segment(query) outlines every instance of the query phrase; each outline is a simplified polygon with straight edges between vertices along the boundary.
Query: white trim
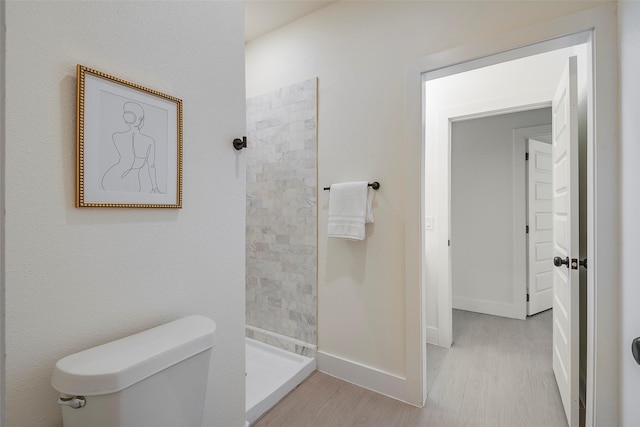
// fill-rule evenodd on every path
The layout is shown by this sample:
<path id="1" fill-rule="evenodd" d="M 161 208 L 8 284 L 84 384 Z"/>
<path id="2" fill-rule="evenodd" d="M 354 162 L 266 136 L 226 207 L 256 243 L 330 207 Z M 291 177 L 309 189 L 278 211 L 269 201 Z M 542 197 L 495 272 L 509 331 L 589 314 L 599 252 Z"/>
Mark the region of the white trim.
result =
<path id="1" fill-rule="evenodd" d="M 451 343 L 447 346 L 439 342 L 439 334 L 438 336 L 439 331 L 438 328 L 426 325 L 425 326 L 426 337 L 426 341 L 428 344 L 432 344 L 444 347 L 450 347 Z"/>
<path id="2" fill-rule="evenodd" d="M 406 379 L 363 364 L 344 359 L 334 355 L 319 351 L 317 354 L 317 370 L 324 373 L 395 399 L 409 403 L 405 396 L 407 388 Z"/>
<path id="3" fill-rule="evenodd" d="M 6 73 L 6 22 L 5 13 L 6 2 L 2 1 L 0 4 L 0 31 L 2 31 L 0 38 L 0 74 L 2 77 L 0 81 L 0 130 L 0 170 L 0 354 L 5 355 L 5 264 L 5 166 L 5 151 L 6 147 L 5 134 L 5 125 L 6 83 L 5 79 Z M 0 426 L 4 426 L 6 401 L 5 394 L 6 386 L 5 382 L 6 372 L 5 356 L 1 358 L 0 365 Z"/>
<path id="4" fill-rule="evenodd" d="M 423 74 L 480 58 L 501 62 L 516 55 L 527 56 L 535 49 L 549 50 L 589 32 L 593 55 L 588 62 L 594 66 L 589 101 L 594 111 L 589 113 L 589 150 L 588 154 L 589 194 L 593 195 L 589 205 L 589 259 L 592 266 L 588 271 L 588 367 L 586 426 L 618 425 L 619 417 L 618 302 L 619 285 L 618 256 L 619 252 L 617 167 L 618 159 L 617 115 L 618 107 L 617 70 L 617 4 L 608 4 L 603 6 L 559 18 L 489 39 L 425 57 L 409 64 L 407 71 L 407 102 L 405 155 L 405 221 L 406 227 L 405 252 L 406 256 L 405 269 L 407 379 L 411 380 L 409 394 L 422 404 L 426 401 L 425 330 L 424 293 L 420 278 L 424 279 L 427 273 L 422 268 L 424 257 L 423 233 L 415 237 L 415 227 L 420 226 L 422 231 L 424 191 L 422 185 L 424 174 L 423 118 L 422 83 Z"/>

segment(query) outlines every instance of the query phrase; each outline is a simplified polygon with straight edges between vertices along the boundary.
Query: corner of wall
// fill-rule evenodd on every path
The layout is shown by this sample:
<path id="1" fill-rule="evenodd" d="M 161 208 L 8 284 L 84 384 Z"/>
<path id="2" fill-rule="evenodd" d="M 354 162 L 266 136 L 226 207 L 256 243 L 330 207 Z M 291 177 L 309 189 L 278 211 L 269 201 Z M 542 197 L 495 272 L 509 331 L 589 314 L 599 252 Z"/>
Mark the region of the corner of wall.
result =
<path id="1" fill-rule="evenodd" d="M 0 130 L 0 168 L 0 355 L 5 355 L 5 301 L 4 297 L 5 293 L 5 243 L 4 239 L 5 233 L 4 226 L 5 222 L 4 218 L 5 207 L 4 203 L 5 197 L 5 128 L 5 102 L 6 98 L 5 91 L 5 80 L 6 72 L 5 68 L 6 36 L 6 30 L 5 13 L 6 1 L 0 2 L 0 74 L 2 77 L 0 80 Z M 5 369 L 4 356 L 0 361 L 0 426 L 4 426 L 5 388 Z"/>

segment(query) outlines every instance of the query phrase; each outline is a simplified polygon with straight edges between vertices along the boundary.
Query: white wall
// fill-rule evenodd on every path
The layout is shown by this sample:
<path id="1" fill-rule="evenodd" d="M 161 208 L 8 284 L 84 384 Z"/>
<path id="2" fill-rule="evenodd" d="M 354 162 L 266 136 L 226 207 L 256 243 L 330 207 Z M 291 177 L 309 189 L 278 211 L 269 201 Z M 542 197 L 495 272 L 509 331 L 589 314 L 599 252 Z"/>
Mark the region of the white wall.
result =
<path id="1" fill-rule="evenodd" d="M 49 384 L 54 363 L 63 356 L 193 313 L 209 316 L 218 323 L 218 340 L 212 360 L 204 426 L 244 426 L 244 263 L 245 171 L 243 157 L 230 146 L 233 138 L 243 135 L 245 124 L 243 45 L 243 3 L 230 2 L 11 2 L 6 3 L 6 373 L 6 426 L 61 426 L 60 408 L 56 404 L 57 393 Z M 77 62 L 180 98 L 184 101 L 184 209 L 75 209 L 75 67 Z"/>
<path id="2" fill-rule="evenodd" d="M 637 263 L 640 256 L 640 224 L 637 219 L 640 208 L 640 171 L 637 166 L 640 155 L 640 145 L 637 138 L 640 133 L 640 123 L 638 119 L 640 108 L 640 83 L 637 78 L 640 73 L 640 58 L 637 54 L 640 50 L 640 2 L 624 1 L 619 4 L 619 22 L 621 73 L 620 78 L 621 113 L 620 121 L 621 129 L 621 148 L 620 152 L 621 172 L 621 257 L 621 320 L 622 324 L 621 337 L 621 417 L 623 426 L 635 426 L 640 418 L 640 407 L 637 402 L 640 389 L 640 368 L 632 358 L 630 346 L 632 340 L 640 335 L 640 311 L 637 306 L 640 301 L 640 287 L 638 283 Z"/>
<path id="3" fill-rule="evenodd" d="M 420 363 L 414 357 L 416 342 L 409 339 L 406 316 L 405 280 L 415 280 L 405 269 L 405 259 L 414 255 L 405 253 L 405 239 L 419 239 L 419 224 L 405 222 L 405 157 L 420 154 L 404 152 L 405 76 L 409 62 L 424 56 L 594 6 L 588 2 L 339 2 L 246 44 L 247 94 L 252 96 L 316 76 L 319 80 L 318 186 L 323 187 L 335 182 L 366 179 L 380 181 L 382 188 L 377 194 L 375 210 L 376 222 L 370 227 L 365 242 L 348 242 L 326 239 L 328 196 L 326 192 L 319 193 L 319 219 L 318 342 L 320 352 L 354 365 L 364 365 L 372 375 L 382 372 L 392 378 L 409 378 L 406 384 L 386 393 L 419 404 L 417 394 L 409 396 L 408 389 L 414 390 L 418 375 L 413 372 Z"/>
<path id="4" fill-rule="evenodd" d="M 524 210 L 526 188 L 513 188 L 518 184 L 524 184 L 514 176 L 524 175 L 525 163 L 523 157 L 517 158 L 515 153 L 524 151 L 524 146 L 517 151 L 514 140 L 514 129 L 551 123 L 551 110 L 547 108 L 455 122 L 451 130 L 451 245 L 453 308 L 474 311 L 489 314 L 520 318 L 527 313 L 514 313 L 513 307 L 515 300 L 514 283 L 526 287 L 526 270 L 515 268 L 520 264 L 515 258 L 524 258 L 526 249 L 524 245 L 519 248 L 514 247 L 514 233 L 524 234 L 524 229 L 514 230 L 515 214 Z M 513 209 L 517 203 L 520 209 Z"/>

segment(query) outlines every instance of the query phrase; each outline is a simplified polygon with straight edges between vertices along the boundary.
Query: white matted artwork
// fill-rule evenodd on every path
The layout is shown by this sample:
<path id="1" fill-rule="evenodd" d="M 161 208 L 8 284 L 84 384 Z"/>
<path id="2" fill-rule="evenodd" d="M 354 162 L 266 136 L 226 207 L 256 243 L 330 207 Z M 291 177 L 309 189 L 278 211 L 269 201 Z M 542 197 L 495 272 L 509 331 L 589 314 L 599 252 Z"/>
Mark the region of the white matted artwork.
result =
<path id="1" fill-rule="evenodd" d="M 117 207 L 182 208 L 182 100 L 78 64 L 77 69 L 77 162 L 76 207 Z"/>

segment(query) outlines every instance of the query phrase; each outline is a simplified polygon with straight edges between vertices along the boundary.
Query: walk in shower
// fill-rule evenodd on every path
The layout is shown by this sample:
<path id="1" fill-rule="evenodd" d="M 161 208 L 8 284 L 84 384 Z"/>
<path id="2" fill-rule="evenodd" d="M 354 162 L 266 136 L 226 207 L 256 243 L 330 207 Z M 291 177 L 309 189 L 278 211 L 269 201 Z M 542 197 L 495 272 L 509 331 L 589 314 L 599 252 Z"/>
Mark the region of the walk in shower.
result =
<path id="1" fill-rule="evenodd" d="M 252 423 L 315 370 L 315 358 L 317 335 L 317 79 L 310 80 L 247 99 L 247 173 L 246 310 L 247 422 Z"/>

